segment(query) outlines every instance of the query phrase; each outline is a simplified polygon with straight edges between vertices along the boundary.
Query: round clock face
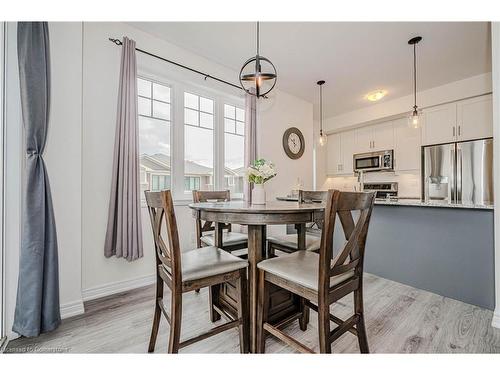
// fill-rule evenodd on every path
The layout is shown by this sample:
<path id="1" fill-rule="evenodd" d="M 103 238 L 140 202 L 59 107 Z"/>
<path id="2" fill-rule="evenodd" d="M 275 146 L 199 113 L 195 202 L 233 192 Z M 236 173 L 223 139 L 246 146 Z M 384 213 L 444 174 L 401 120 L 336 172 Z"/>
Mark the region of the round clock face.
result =
<path id="1" fill-rule="evenodd" d="M 293 154 L 297 154 L 300 152 L 301 148 L 301 141 L 299 137 L 296 133 L 291 133 L 288 137 L 288 147 Z"/>
<path id="2" fill-rule="evenodd" d="M 291 127 L 284 132 L 283 139 L 283 146 L 284 150 L 288 157 L 292 159 L 297 159 L 301 157 L 304 151 L 305 147 L 304 137 L 299 129 L 294 127 Z"/>

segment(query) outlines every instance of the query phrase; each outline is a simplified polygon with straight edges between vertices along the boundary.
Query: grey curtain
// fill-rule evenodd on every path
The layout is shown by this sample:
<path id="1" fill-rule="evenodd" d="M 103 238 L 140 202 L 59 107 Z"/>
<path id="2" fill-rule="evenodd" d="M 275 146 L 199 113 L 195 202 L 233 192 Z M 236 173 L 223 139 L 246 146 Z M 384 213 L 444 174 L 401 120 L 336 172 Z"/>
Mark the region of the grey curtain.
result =
<path id="1" fill-rule="evenodd" d="M 19 22 L 17 29 L 17 43 L 22 115 L 25 133 L 26 149 L 26 182 L 23 193 L 22 234 L 18 286 L 13 331 L 24 336 L 34 336 L 57 328 L 60 322 L 58 267 L 58 253 L 56 229 L 49 182 L 43 157 L 48 127 L 50 103 L 50 69 L 48 24 L 44 22 Z"/>
<path id="2" fill-rule="evenodd" d="M 247 93 L 245 100 L 245 136 L 244 159 L 245 168 L 248 168 L 253 161 L 257 159 L 257 100 L 255 95 L 251 95 Z M 244 191 L 244 200 L 250 202 L 251 202 L 251 185 L 245 178 Z"/>
<path id="3" fill-rule="evenodd" d="M 143 256 L 139 179 L 138 144 L 137 76 L 135 41 L 124 37 L 123 41 L 121 61 L 117 116 L 115 138 L 111 189 L 107 228 L 104 251 L 106 257 L 116 256 L 125 258 L 130 262 Z"/>

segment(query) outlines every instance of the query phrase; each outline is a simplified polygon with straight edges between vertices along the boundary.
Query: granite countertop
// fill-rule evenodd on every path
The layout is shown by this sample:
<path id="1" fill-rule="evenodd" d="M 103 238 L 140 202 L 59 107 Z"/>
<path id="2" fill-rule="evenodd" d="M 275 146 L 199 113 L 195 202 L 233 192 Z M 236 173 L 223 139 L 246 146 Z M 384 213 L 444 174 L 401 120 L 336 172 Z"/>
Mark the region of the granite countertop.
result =
<path id="1" fill-rule="evenodd" d="M 433 201 L 425 202 L 420 199 L 412 198 L 401 198 L 397 199 L 390 200 L 384 199 L 376 199 L 375 204 L 378 205 L 410 206 L 419 207 L 433 207 L 450 208 L 473 209 L 480 209 L 493 210 L 495 205 L 491 204 L 483 204 L 461 203 L 450 203 L 446 201 L 437 200 Z"/>
<path id="2" fill-rule="evenodd" d="M 457 203 L 450 203 L 446 201 L 438 201 L 424 202 L 420 199 L 416 198 L 401 198 L 397 199 L 393 199 L 389 200 L 385 199 L 376 199 L 375 205 L 398 206 L 426 207 L 454 208 L 467 209 L 476 209 L 493 210 L 495 205 L 491 204 L 481 205 L 477 204 Z M 291 197 L 286 196 L 282 197 L 277 197 L 276 200 L 297 201 L 297 197 Z"/>

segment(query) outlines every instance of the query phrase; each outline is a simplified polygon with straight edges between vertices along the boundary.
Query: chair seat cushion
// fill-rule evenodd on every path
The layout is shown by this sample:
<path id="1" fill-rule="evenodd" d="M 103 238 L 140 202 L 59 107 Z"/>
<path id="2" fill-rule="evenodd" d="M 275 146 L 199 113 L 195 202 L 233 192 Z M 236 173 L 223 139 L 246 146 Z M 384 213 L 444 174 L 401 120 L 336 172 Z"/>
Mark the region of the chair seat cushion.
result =
<path id="1" fill-rule="evenodd" d="M 212 246 L 181 252 L 182 282 L 190 281 L 218 275 L 242 269 L 247 267 L 248 262 L 225 251 Z"/>
<path id="2" fill-rule="evenodd" d="M 248 241 L 248 237 L 247 234 L 235 232 L 223 232 L 223 246 L 230 246 L 244 243 Z M 212 234 L 208 234 L 201 237 L 201 241 L 207 245 L 211 246 L 215 246 L 215 237 L 213 233 Z"/>
<path id="3" fill-rule="evenodd" d="M 265 260 L 257 264 L 258 268 L 309 289 L 317 291 L 319 282 L 319 254 L 308 251 L 298 251 L 293 253 Z M 338 284 L 354 276 L 354 270 L 330 278 L 330 287 Z"/>
<path id="4" fill-rule="evenodd" d="M 286 234 L 288 235 L 274 236 L 268 238 L 268 242 L 277 244 L 291 249 L 298 250 L 298 238 L 297 234 Z M 311 251 L 320 250 L 320 238 L 310 235 L 306 234 L 306 250 Z"/>

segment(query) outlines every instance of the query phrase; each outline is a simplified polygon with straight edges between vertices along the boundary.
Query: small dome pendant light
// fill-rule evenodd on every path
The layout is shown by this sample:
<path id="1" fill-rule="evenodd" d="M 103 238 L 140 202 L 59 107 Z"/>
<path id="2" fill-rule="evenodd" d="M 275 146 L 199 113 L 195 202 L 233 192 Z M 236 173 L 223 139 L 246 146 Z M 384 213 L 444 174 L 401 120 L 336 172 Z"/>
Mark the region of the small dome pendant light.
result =
<path id="1" fill-rule="evenodd" d="M 320 146 L 325 146 L 327 143 L 328 139 L 326 134 L 324 134 L 323 129 L 323 106 L 322 89 L 322 85 L 326 83 L 325 82 L 324 80 L 321 80 L 316 83 L 319 85 L 320 91 L 320 133 L 319 142 Z"/>
<path id="2" fill-rule="evenodd" d="M 264 97 L 276 86 L 277 76 L 276 68 L 270 60 L 265 57 L 259 55 L 259 46 L 260 42 L 259 27 L 259 22 L 257 22 L 257 44 L 256 42 L 257 49 L 256 56 L 251 58 L 246 61 L 240 71 L 239 78 L 240 84 L 244 91 L 259 98 L 260 97 Z"/>
<path id="3" fill-rule="evenodd" d="M 414 104 L 413 109 L 411 113 L 408 118 L 408 126 L 411 128 L 418 129 L 420 126 L 420 122 L 421 110 L 418 109 L 417 102 L 417 79 L 416 56 L 416 45 L 423 39 L 420 35 L 409 40 L 408 43 L 409 45 L 413 45 L 413 53 L 414 87 Z"/>

